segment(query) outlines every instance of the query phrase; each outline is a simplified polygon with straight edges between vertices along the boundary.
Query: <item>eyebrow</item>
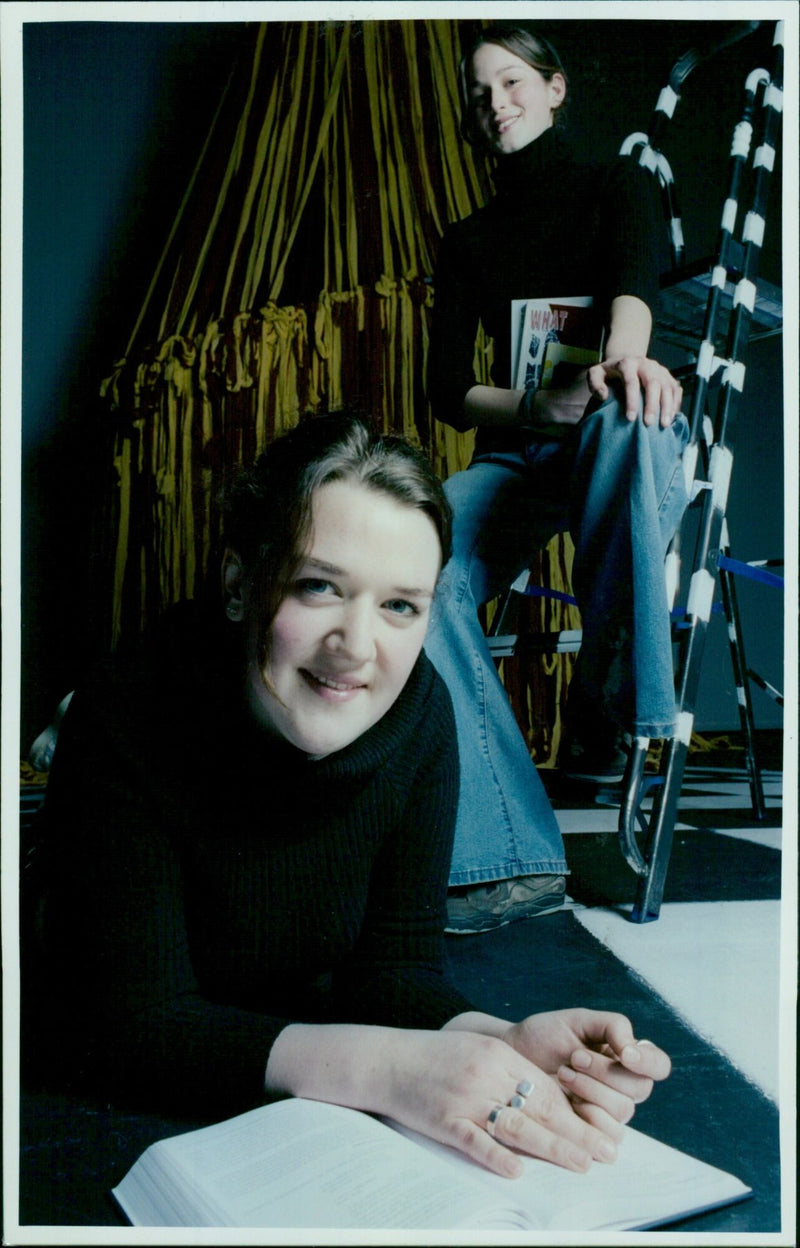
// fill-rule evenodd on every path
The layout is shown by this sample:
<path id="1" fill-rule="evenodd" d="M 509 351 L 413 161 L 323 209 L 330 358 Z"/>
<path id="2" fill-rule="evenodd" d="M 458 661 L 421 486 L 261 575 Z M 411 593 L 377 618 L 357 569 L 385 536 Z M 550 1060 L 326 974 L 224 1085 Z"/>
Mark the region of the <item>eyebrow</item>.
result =
<path id="1" fill-rule="evenodd" d="M 336 576 L 346 577 L 348 573 L 344 569 L 309 555 L 303 560 L 302 569 L 312 569 Z M 432 599 L 434 595 L 433 591 L 425 588 L 413 587 L 395 587 L 392 592 L 398 596 L 426 598 Z"/>
<path id="2" fill-rule="evenodd" d="M 344 569 L 314 557 L 307 556 L 303 559 L 301 567 L 314 568 L 314 569 L 336 575 L 346 575 Z"/>
<path id="3" fill-rule="evenodd" d="M 521 67 L 514 63 L 510 63 L 507 65 L 499 68 L 495 71 L 493 76 L 497 77 L 511 70 L 515 70 Z M 469 90 L 482 89 L 489 83 L 479 82 L 476 78 L 472 77 Z"/>

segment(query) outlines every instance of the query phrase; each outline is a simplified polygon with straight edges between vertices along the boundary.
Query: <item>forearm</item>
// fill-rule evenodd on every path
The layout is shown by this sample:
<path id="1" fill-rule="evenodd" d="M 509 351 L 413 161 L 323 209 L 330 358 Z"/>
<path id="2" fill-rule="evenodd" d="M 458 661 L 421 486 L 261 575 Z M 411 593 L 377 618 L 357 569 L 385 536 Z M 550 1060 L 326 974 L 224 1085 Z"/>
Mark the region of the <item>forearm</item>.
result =
<path id="1" fill-rule="evenodd" d="M 280 1033 L 272 1047 L 266 1067 L 265 1090 L 269 1096 L 287 1095 L 319 1100 L 378 1113 L 389 1113 L 391 1106 L 392 1073 L 402 1058 L 402 1050 L 410 1045 L 416 1033 L 396 1028 L 358 1024 L 291 1024 Z"/>
<path id="2" fill-rule="evenodd" d="M 457 1015 L 444 1024 L 442 1030 L 466 1031 L 503 1039 L 512 1025 L 509 1021 L 475 1010 Z"/>
<path id="3" fill-rule="evenodd" d="M 652 315 L 647 305 L 638 297 L 622 294 L 612 301 L 609 322 L 609 333 L 605 344 L 604 360 L 646 357 L 652 328 Z M 530 414 L 521 412 L 520 403 L 525 391 L 477 384 L 466 393 L 463 403 L 464 422 L 468 426 L 495 427 L 516 427 L 530 422 Z M 570 387 L 556 390 L 538 390 L 533 401 L 533 423 L 540 427 L 576 424 L 581 417 L 592 394 L 586 375 L 582 373 Z"/>
<path id="4" fill-rule="evenodd" d="M 467 393 L 463 402 L 464 418 L 469 427 L 478 426 L 484 427 L 515 426 L 522 423 L 518 407 L 524 391 L 483 385 L 474 385 Z"/>
<path id="5" fill-rule="evenodd" d="M 471 426 L 494 427 L 536 427 L 558 434 L 558 426 L 571 426 L 579 421 L 591 396 L 584 372 L 570 388 L 552 390 L 538 390 L 533 397 L 533 410 L 520 407 L 525 391 L 477 385 L 467 393 L 463 406 L 465 420 Z"/>
<path id="6" fill-rule="evenodd" d="M 647 356 L 652 328 L 652 315 L 647 305 L 637 297 L 628 295 L 621 295 L 612 300 L 609 322 L 609 330 L 604 349 L 604 359 L 611 360 L 626 357 L 638 358 Z"/>

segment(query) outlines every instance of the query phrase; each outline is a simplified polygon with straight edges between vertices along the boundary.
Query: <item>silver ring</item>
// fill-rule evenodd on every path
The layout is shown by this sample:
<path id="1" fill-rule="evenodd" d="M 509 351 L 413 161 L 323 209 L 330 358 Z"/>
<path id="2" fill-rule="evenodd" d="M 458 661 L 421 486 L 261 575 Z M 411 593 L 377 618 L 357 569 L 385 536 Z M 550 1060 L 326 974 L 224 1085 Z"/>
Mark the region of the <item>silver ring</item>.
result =
<path id="1" fill-rule="evenodd" d="M 486 1127 L 487 1132 L 492 1138 L 496 1138 L 495 1133 L 495 1125 L 498 1117 L 505 1107 L 501 1105 L 496 1105 L 491 1111 L 488 1117 Z"/>
<path id="2" fill-rule="evenodd" d="M 521 1109 L 524 1107 L 527 1098 L 534 1089 L 534 1085 L 529 1079 L 523 1079 L 518 1084 L 514 1095 L 512 1095 L 508 1103 L 510 1107 Z"/>

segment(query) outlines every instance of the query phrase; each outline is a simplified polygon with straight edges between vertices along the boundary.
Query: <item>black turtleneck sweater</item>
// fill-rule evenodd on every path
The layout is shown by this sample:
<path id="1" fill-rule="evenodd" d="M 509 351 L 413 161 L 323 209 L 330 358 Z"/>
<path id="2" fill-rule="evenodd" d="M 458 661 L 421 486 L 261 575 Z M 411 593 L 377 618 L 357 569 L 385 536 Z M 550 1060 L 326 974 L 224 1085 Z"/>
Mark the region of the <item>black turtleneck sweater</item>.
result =
<path id="1" fill-rule="evenodd" d="M 236 626 L 208 624 L 189 608 L 141 657 L 106 665 L 78 689 L 62 726 L 45 805 L 48 850 L 42 872 L 50 883 L 45 930 L 49 976 L 38 1010 L 70 1075 L 110 1096 L 149 1106 L 227 1115 L 261 1103 L 266 1062 L 276 1035 L 291 1021 L 342 1021 L 435 1028 L 470 1005 L 444 978 L 442 965 L 445 900 L 457 797 L 457 754 L 451 702 L 442 682 L 423 653 L 396 703 L 379 723 L 350 746 L 318 762 L 261 730 L 242 708 L 236 692 L 242 685 Z"/>
<path id="2" fill-rule="evenodd" d="M 621 159 L 607 166 L 576 161 L 568 142 L 552 127 L 524 148 L 499 158 L 493 176 L 497 193 L 488 204 L 446 230 L 441 241 L 434 283 L 434 312 L 427 387 L 436 418 L 462 431 L 469 427 L 463 412 L 463 399 L 476 380 L 473 362 L 475 337 L 479 321 L 494 343 L 493 383 L 504 388 L 510 385 L 511 299 L 592 295 L 599 319 L 606 325 L 610 303 L 617 295 L 634 295 L 653 308 L 658 289 L 663 230 L 659 225 L 652 178 L 632 160 Z M 514 430 L 480 429 L 476 448 L 477 452 L 516 444 Z"/>

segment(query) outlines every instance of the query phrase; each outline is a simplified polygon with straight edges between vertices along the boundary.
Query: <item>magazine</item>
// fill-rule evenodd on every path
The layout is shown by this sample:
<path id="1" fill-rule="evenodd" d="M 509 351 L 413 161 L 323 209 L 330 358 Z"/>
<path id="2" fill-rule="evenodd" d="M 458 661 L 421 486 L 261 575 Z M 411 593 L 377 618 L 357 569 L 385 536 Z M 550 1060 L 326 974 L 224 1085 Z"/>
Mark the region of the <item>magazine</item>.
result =
<path id="1" fill-rule="evenodd" d="M 511 375 L 510 384 L 512 389 L 564 388 L 572 381 L 576 372 L 598 362 L 602 357 L 603 331 L 597 322 L 591 297 L 573 297 L 513 300 L 511 304 Z"/>

